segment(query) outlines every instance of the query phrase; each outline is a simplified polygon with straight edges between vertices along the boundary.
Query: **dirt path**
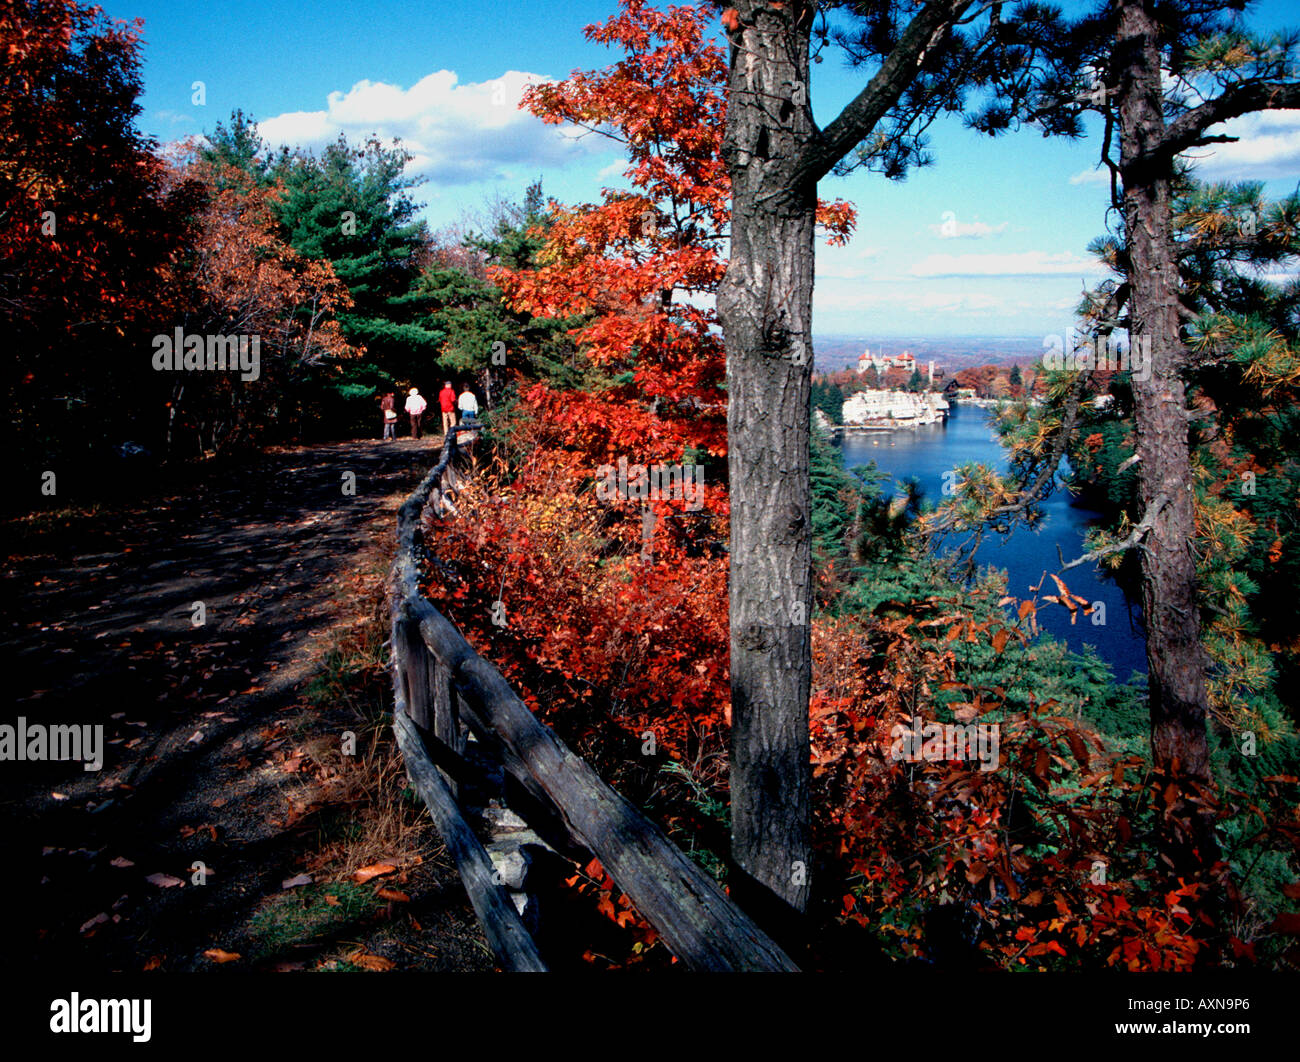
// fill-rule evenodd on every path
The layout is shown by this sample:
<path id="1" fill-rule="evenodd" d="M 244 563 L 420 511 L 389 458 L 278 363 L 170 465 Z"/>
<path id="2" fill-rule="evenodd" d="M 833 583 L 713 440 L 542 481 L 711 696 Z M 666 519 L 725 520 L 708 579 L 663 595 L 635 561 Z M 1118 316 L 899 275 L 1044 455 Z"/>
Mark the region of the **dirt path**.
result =
<path id="1" fill-rule="evenodd" d="M 89 970 L 210 969 L 214 948 L 241 956 L 222 967 L 492 969 L 491 959 L 457 878 L 431 829 L 401 833 L 395 872 L 360 886 L 347 877 L 346 852 L 366 852 L 364 807 L 395 781 L 390 763 L 385 774 L 381 705 L 368 712 L 303 696 L 357 598 L 376 599 L 381 583 L 394 508 L 435 457 L 434 441 L 333 444 L 271 451 L 241 469 L 221 469 L 174 493 L 61 517 L 57 514 L 4 521 L 3 671 L 11 702 L 0 723 L 104 725 L 103 770 L 86 772 L 79 763 L 0 763 L 0 819 L 7 835 L 5 884 L 27 942 L 13 949 L 37 965 Z M 281 884 L 305 874 L 313 881 L 285 890 Z M 347 756 L 348 731 L 358 735 L 357 754 Z M 207 870 L 203 884 L 195 883 L 197 861 Z"/>

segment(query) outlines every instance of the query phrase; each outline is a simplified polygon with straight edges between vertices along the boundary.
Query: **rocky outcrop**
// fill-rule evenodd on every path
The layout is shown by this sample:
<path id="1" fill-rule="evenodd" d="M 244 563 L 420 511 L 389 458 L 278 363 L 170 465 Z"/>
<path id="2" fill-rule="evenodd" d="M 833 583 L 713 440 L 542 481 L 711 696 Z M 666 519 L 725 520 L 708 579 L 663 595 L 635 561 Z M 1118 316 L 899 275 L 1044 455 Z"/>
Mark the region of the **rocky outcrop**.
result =
<path id="1" fill-rule="evenodd" d="M 822 431 L 834 442 L 839 442 L 844 434 L 841 426 L 833 424 L 825 412 L 820 409 L 813 409 L 812 420 L 814 426 Z"/>
<path id="2" fill-rule="evenodd" d="M 941 423 L 946 417 L 950 405 L 939 395 L 931 392 L 915 393 L 900 391 L 867 390 L 850 396 L 843 404 L 843 419 L 845 427 L 904 427 Z"/>

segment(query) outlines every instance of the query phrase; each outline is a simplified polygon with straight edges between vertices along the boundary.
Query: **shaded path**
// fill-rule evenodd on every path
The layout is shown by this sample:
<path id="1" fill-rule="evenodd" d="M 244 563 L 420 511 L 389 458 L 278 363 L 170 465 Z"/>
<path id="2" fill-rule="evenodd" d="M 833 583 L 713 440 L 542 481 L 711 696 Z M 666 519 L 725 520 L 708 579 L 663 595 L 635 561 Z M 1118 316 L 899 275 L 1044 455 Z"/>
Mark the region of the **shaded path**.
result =
<path id="1" fill-rule="evenodd" d="M 75 515 L 62 523 L 41 519 L 6 520 L 2 666 L 11 701 L 0 723 L 103 724 L 107 743 L 103 771 L 85 772 L 79 764 L 0 763 L 0 808 L 10 865 L 5 884 L 30 930 L 22 954 L 41 966 L 65 964 L 78 969 L 140 969 L 155 955 L 162 969 L 206 969 L 205 949 L 229 946 L 258 904 L 301 870 L 302 851 L 324 827 L 305 807 L 296 754 L 309 742 L 337 751 L 342 734 L 377 722 L 329 709 L 304 715 L 301 698 L 338 612 L 334 598 L 362 546 L 393 533 L 392 512 L 435 458 L 435 441 L 355 442 L 273 450 L 238 469 L 219 469 L 174 494 Z M 492 967 L 457 877 L 445 860 L 431 859 L 400 886 L 414 901 L 400 910 L 416 922 L 426 960 L 392 961 L 424 969 L 483 969 Z M 190 868 L 199 859 L 211 870 L 206 885 L 192 884 Z M 338 931 L 345 940 L 362 940 L 362 927 L 342 922 Z M 144 879 L 163 873 L 184 883 L 160 886 Z M 205 623 L 194 626 L 194 602 L 203 602 Z M 355 474 L 355 494 L 344 494 L 344 473 Z"/>

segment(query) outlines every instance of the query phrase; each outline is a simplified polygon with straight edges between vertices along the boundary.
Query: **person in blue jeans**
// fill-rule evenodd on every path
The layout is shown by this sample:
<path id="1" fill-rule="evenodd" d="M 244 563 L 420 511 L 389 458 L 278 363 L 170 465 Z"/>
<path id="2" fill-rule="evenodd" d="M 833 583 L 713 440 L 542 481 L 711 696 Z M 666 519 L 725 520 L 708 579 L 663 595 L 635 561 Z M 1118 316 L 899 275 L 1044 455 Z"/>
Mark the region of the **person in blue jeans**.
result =
<path id="1" fill-rule="evenodd" d="M 478 413 L 478 403 L 468 384 L 465 384 L 458 402 L 462 423 L 475 421 Z"/>

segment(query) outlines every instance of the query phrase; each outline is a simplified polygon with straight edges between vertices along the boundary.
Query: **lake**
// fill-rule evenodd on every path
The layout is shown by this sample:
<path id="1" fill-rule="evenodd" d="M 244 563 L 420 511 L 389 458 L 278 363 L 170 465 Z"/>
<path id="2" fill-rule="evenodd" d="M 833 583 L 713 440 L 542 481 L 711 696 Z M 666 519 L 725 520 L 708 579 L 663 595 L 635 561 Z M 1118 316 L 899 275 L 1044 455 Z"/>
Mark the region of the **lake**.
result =
<path id="1" fill-rule="evenodd" d="M 915 477 L 923 490 L 923 498 L 937 505 L 941 500 L 945 473 L 973 461 L 1007 472 L 1006 455 L 991 425 L 988 410 L 972 405 L 954 405 L 946 424 L 844 437 L 841 452 L 848 469 L 874 461 L 880 470 L 899 480 Z M 978 563 L 997 567 L 1008 572 L 1008 592 L 1020 598 L 1030 597 L 1029 587 L 1038 584 L 1044 573 L 1059 571 L 1062 555 L 1068 563 L 1084 551 L 1083 536 L 1102 514 L 1073 502 L 1066 491 L 1059 489 L 1041 506 L 1044 516 L 1035 529 L 1021 527 L 1006 537 L 988 533 L 977 554 Z M 1127 680 L 1133 670 L 1146 674 L 1144 638 L 1138 626 L 1141 607 L 1114 582 L 1101 576 L 1093 566 L 1080 566 L 1062 576 L 1072 593 L 1105 605 L 1105 624 L 1093 626 L 1092 617 L 1080 617 L 1072 627 L 1065 609 L 1048 603 L 1040 605 L 1039 626 L 1077 650 L 1090 643 L 1110 666 L 1119 682 Z M 1056 592 L 1050 578 L 1042 593 Z"/>

